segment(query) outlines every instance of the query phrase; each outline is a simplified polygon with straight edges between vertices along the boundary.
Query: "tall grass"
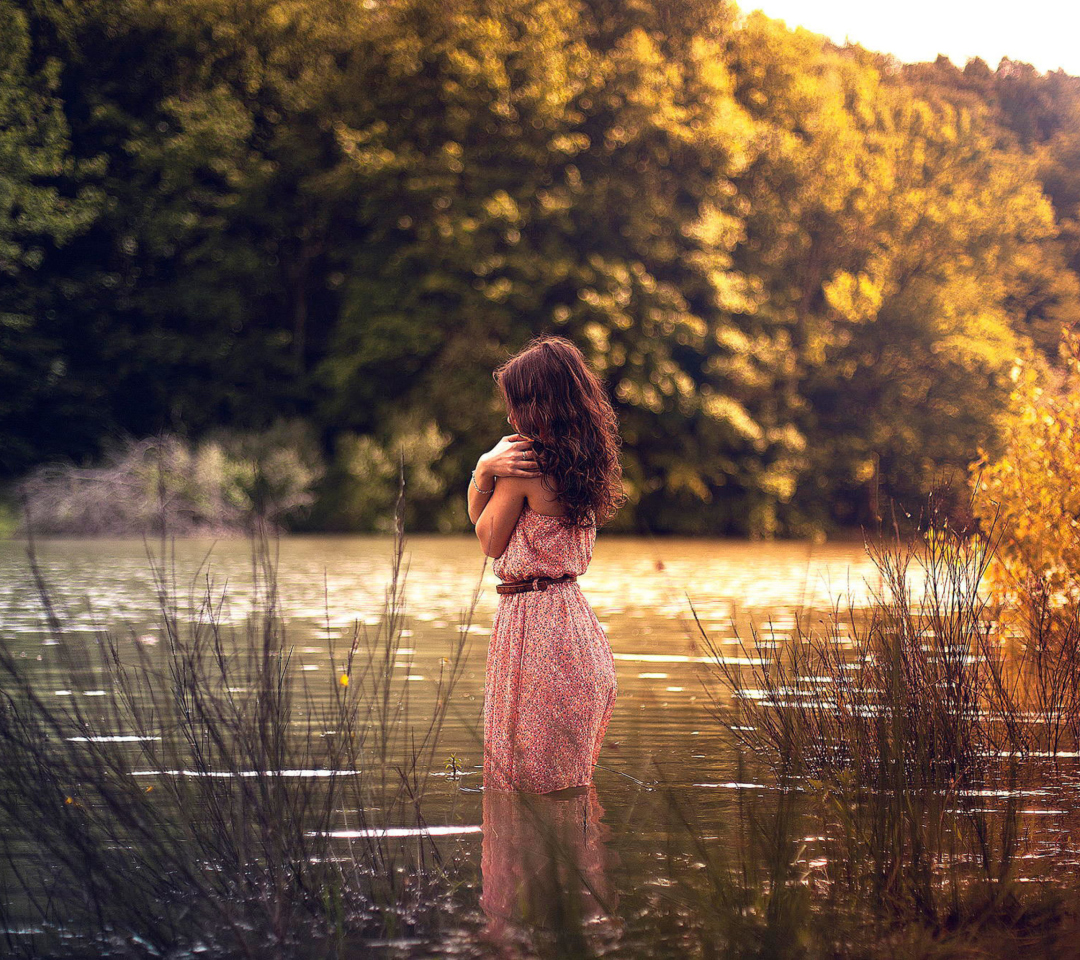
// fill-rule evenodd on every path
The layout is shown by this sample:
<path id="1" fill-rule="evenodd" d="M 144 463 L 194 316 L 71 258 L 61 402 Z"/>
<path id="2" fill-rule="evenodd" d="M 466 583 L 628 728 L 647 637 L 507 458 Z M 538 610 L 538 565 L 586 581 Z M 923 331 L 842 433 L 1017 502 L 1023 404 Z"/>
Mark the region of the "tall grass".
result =
<path id="1" fill-rule="evenodd" d="M 1025 842 L 1020 810 L 1036 776 L 1030 761 L 1042 743 L 1059 744 L 1075 716 L 1067 718 L 1073 679 L 1080 670 L 1072 614 L 1042 608 L 1043 618 L 1028 618 L 1020 640 L 1002 625 L 1016 622 L 981 586 L 996 544 L 993 530 L 975 538 L 932 515 L 923 535 L 913 540 L 896 536 L 867 544 L 881 582 L 868 611 L 839 608 L 811 628 L 800 618 L 792 641 L 778 646 L 760 642 L 756 628 L 736 659 L 725 655 L 694 615 L 701 639 L 716 663 L 710 690 L 712 715 L 730 731 L 737 747 L 765 766 L 780 796 L 798 796 L 803 814 L 791 828 L 814 838 L 805 880 L 837 911 L 864 904 L 859 922 L 874 926 L 879 937 L 894 924 L 916 922 L 921 929 L 937 932 L 1000 925 L 1017 932 L 1059 908 L 1043 889 L 1017 882 Z"/>
<path id="2" fill-rule="evenodd" d="M 1003 614 L 1003 644 L 1008 655 L 1008 671 L 1002 675 L 1002 685 L 1008 701 L 1020 705 L 1025 711 L 1021 735 L 1031 752 L 1047 756 L 1057 767 L 1062 759 L 1074 758 L 1080 748 L 1080 599 L 1054 594 L 1046 578 L 1030 573 L 1009 591 L 1010 606 Z"/>
<path id="3" fill-rule="evenodd" d="M 7 643 L 0 643 L 0 893 L 7 948 L 14 956 L 107 951 L 158 956 L 179 949 L 209 949 L 216 955 L 259 956 L 335 952 L 357 938 L 397 935 L 423 921 L 430 930 L 442 872 L 437 850 L 424 834 L 422 806 L 452 691 L 461 674 L 466 637 L 478 594 L 474 596 L 440 670 L 435 711 L 428 717 L 413 717 L 403 671 L 395 668 L 404 615 L 403 479 L 398 496 L 390 576 L 377 629 L 358 622 L 349 637 L 330 646 L 331 672 L 314 682 L 291 668 L 291 645 L 281 616 L 276 584 L 276 547 L 261 527 L 252 535 L 252 607 L 239 627 L 226 622 L 227 591 L 201 567 L 202 589 L 188 605 L 179 599 L 174 555 L 165 537 L 148 555 L 158 599 L 159 644 L 151 648 L 104 630 L 91 639 L 66 631 L 30 542 L 29 561 L 66 685 L 73 691 L 94 689 L 102 695 L 57 697 L 41 688 L 40 677 Z M 418 835 L 405 841 L 387 837 L 385 827 L 415 825 Z M 346 845 L 332 835 L 343 828 L 354 838 Z"/>

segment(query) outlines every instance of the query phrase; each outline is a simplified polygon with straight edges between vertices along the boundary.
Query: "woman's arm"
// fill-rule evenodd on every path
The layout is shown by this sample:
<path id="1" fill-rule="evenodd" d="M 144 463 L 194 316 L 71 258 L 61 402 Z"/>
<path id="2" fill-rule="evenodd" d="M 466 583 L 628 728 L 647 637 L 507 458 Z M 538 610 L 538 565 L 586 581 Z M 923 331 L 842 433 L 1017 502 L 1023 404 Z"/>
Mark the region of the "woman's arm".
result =
<path id="1" fill-rule="evenodd" d="M 487 555 L 496 558 L 504 551 L 517 518 L 525 501 L 525 488 L 521 483 L 541 476 L 531 439 L 516 433 L 502 438 L 494 448 L 480 457 L 474 472 L 475 485 L 470 481 L 468 495 L 468 513 Z"/>
<path id="2" fill-rule="evenodd" d="M 535 486 L 536 480 L 511 476 L 499 479 L 475 526 L 475 532 L 485 554 L 494 559 L 501 557 L 509 542 L 515 525 L 526 502 L 528 491 Z"/>
<path id="3" fill-rule="evenodd" d="M 484 463 L 484 458 L 480 458 L 473 473 L 473 478 L 468 487 L 468 511 L 470 520 L 475 526 L 492 495 L 497 484 L 496 476 L 491 468 Z"/>

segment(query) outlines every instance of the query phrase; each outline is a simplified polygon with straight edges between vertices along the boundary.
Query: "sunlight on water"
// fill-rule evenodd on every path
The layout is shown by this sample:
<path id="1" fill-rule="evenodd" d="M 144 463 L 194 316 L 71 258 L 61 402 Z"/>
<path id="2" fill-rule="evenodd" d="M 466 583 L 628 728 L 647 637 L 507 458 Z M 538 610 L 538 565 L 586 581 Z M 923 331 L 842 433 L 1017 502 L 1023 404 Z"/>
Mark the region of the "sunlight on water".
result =
<path id="1" fill-rule="evenodd" d="M 321 834 L 313 831 L 309 835 L 320 835 L 338 839 L 354 839 L 376 837 L 408 837 L 431 836 L 461 836 L 473 834 L 479 834 L 483 832 L 482 826 L 477 825 L 467 826 L 435 826 L 419 828 L 397 828 L 324 831 Z"/>
<path id="2" fill-rule="evenodd" d="M 288 778 L 308 778 L 312 779 L 362 775 L 359 771 L 323 769 L 297 770 L 290 769 L 273 771 L 201 771 L 172 769 L 174 770 L 133 770 L 130 775 L 138 777 L 161 776 L 203 777 L 218 778 L 255 778 L 263 776 L 278 776 Z"/>
<path id="3" fill-rule="evenodd" d="M 875 572 L 859 545 L 764 544 L 676 539 L 653 541 L 604 535 L 600 531 L 591 568 L 580 583 L 604 624 L 615 625 L 612 614 L 655 623 L 692 616 L 691 605 L 709 629 L 727 630 L 742 612 L 757 610 L 770 613 L 769 631 L 784 632 L 795 626 L 790 613 L 802 607 L 824 609 L 840 598 L 863 607 L 878 584 Z M 280 568 L 283 612 L 287 619 L 309 623 L 308 630 L 350 630 L 355 623 L 378 627 L 391 544 L 385 537 L 290 537 L 281 542 Z M 68 541 L 43 542 L 39 551 L 44 574 L 63 599 L 70 629 L 92 631 L 110 622 L 144 619 L 155 609 L 154 589 L 142 543 L 127 541 Z M 407 539 L 408 583 L 423 589 L 424 603 L 414 614 L 417 624 L 455 624 L 477 581 L 483 579 L 482 612 L 494 611 L 496 577 L 471 538 L 418 536 Z M 245 541 L 183 541 L 176 544 L 178 578 L 176 593 L 181 603 L 197 603 L 205 589 L 206 572 L 219 590 L 227 577 L 231 594 L 221 613 L 225 623 L 239 623 L 251 610 L 240 591 L 251 580 Z M 33 600 L 22 544 L 10 540 L 0 545 L 0 625 L 7 635 L 38 632 L 41 612 Z M 198 567 L 209 551 L 209 570 Z M 488 624 L 477 621 L 477 633 Z"/>
<path id="4" fill-rule="evenodd" d="M 124 735 L 109 735 L 105 736 L 98 736 L 82 737 L 80 736 L 64 738 L 71 742 L 140 742 L 161 741 L 162 737 L 154 736 Z"/>

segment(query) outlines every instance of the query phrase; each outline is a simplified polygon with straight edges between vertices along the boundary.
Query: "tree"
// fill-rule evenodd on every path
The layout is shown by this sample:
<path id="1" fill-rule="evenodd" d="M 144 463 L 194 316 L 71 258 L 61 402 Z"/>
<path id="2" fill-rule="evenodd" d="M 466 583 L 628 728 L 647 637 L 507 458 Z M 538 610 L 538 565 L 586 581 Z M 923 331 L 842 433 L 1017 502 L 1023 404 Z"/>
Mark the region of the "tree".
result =
<path id="1" fill-rule="evenodd" d="M 26 425 L 40 397 L 54 393 L 62 404 L 70 399 L 63 390 L 64 362 L 56 356 L 56 340 L 36 312 L 27 288 L 41 281 L 42 265 L 49 251 L 61 248 L 95 221 L 102 206 L 102 194 L 87 180 L 102 168 L 98 157 L 79 163 L 71 155 L 68 125 L 57 93 L 61 64 L 51 57 L 34 64 L 29 17 L 13 0 L 0 0 L 0 157 L 0 381 L 4 382 L 0 411 L 0 477 L 26 469 L 42 451 L 28 438 Z M 67 184 L 63 191 L 56 182 L 62 178 Z"/>

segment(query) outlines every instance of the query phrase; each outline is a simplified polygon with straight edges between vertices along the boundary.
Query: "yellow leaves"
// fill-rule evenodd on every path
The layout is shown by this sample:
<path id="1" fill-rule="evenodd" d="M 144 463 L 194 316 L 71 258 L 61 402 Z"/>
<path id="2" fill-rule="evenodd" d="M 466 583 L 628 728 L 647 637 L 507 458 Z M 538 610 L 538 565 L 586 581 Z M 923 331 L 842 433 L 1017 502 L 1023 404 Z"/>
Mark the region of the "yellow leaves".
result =
<path id="1" fill-rule="evenodd" d="M 504 302 L 509 296 L 513 289 L 513 283 L 509 278 L 504 276 L 496 279 L 490 282 L 481 282 L 479 288 L 484 297 L 493 302 L 499 303 Z"/>
<path id="2" fill-rule="evenodd" d="M 784 468 L 778 463 L 762 473 L 758 478 L 761 489 L 769 493 L 779 502 L 786 503 L 793 497 L 798 484 L 798 475 L 793 471 Z"/>
<path id="3" fill-rule="evenodd" d="M 883 292 L 882 285 L 866 274 L 861 272 L 855 275 L 840 269 L 832 279 L 823 284 L 823 289 L 827 302 L 845 319 L 851 322 L 868 322 L 875 318 L 883 302 Z"/>
<path id="4" fill-rule="evenodd" d="M 857 462 L 854 466 L 852 473 L 853 479 L 860 484 L 869 482 L 874 477 L 877 467 L 877 462 L 874 457 L 870 457 Z"/>
<path id="5" fill-rule="evenodd" d="M 407 166 L 409 162 L 408 150 L 393 151 L 380 142 L 388 135 L 388 126 L 384 120 L 375 120 L 362 130 L 355 130 L 340 122 L 334 124 L 333 131 L 340 147 L 358 172 L 367 176 L 373 176 Z"/>
<path id="6" fill-rule="evenodd" d="M 688 492 L 697 499 L 703 502 L 710 502 L 712 498 L 711 492 L 708 486 L 697 471 L 689 464 L 680 462 L 670 468 L 667 474 L 665 486 L 670 493 L 677 493 L 683 491 Z"/>
<path id="7" fill-rule="evenodd" d="M 341 673 L 338 679 L 339 686 L 346 687 L 350 684 L 350 678 L 348 673 Z"/>
<path id="8" fill-rule="evenodd" d="M 545 215 L 569 212 L 573 206 L 572 200 L 567 189 L 560 187 L 555 187 L 550 189 L 541 189 L 537 191 L 536 196 L 540 211 Z"/>
<path id="9" fill-rule="evenodd" d="M 571 156 L 588 150 L 591 144 L 590 138 L 585 133 L 562 133 L 554 137 L 548 144 L 549 148 L 552 152 L 561 153 Z"/>
<path id="10" fill-rule="evenodd" d="M 725 424 L 743 437 L 752 441 L 761 441 L 764 436 L 761 426 L 752 418 L 746 408 L 733 398 L 723 394 L 716 393 L 711 386 L 706 384 L 701 387 L 700 398 L 702 411 L 712 419 Z"/>
<path id="11" fill-rule="evenodd" d="M 453 779 L 457 779 L 462 770 L 467 758 L 458 756 L 452 753 L 447 759 L 444 765 L 444 769 L 448 771 Z"/>
<path id="12" fill-rule="evenodd" d="M 716 97 L 725 97 L 734 93 L 734 81 L 730 70 L 725 60 L 725 54 L 722 44 L 710 38 L 695 35 L 690 44 L 690 62 L 694 64 L 697 81 Z"/>
<path id="13" fill-rule="evenodd" d="M 623 36 L 612 51 L 608 61 L 618 99 L 622 101 L 620 112 L 624 118 L 622 124 L 613 124 L 605 138 L 608 149 L 614 149 L 639 138 L 647 128 L 662 130 L 679 139 L 689 139 L 692 135 L 687 125 L 693 110 L 677 101 L 683 85 L 682 66 L 668 59 L 644 29 L 635 28 Z"/>
<path id="14" fill-rule="evenodd" d="M 643 383 L 627 378 L 622 378 L 615 388 L 616 397 L 629 405 L 643 408 L 655 413 L 662 411 L 664 405 L 662 395 L 651 383 Z"/>
<path id="15" fill-rule="evenodd" d="M 681 228 L 682 235 L 695 240 L 705 246 L 729 251 L 742 236 L 744 228 L 740 219 L 729 213 L 717 203 L 712 201 L 706 201 L 701 204 L 699 216 L 695 220 L 685 223 Z"/>
<path id="16" fill-rule="evenodd" d="M 603 324 L 593 321 L 585 324 L 582 332 L 596 355 L 605 353 L 609 345 L 609 332 Z"/>
<path id="17" fill-rule="evenodd" d="M 975 511 L 987 524 L 998 514 L 1003 537 L 995 564 L 990 573 L 992 581 L 1007 588 L 1029 574 L 1045 577 L 1052 591 L 1080 592 L 1080 465 L 1080 379 L 1074 369 L 1061 385 L 1053 385 L 1032 358 L 1014 363 L 1011 373 L 1015 386 L 1011 399 L 1003 451 L 995 459 L 983 452 L 970 469 L 981 485 Z M 1067 356 L 1077 357 L 1076 346 L 1066 338 L 1062 345 Z"/>

